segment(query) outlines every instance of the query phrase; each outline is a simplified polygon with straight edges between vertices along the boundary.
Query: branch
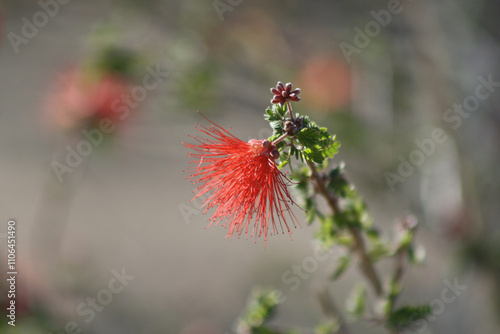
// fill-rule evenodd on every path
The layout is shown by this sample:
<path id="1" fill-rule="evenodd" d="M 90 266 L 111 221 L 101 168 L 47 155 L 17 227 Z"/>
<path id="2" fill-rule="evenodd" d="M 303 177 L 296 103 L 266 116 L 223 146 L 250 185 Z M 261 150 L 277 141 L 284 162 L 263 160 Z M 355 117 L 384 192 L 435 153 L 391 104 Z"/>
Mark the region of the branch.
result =
<path id="1" fill-rule="evenodd" d="M 360 265 L 363 272 L 366 277 L 371 284 L 373 289 L 378 297 L 382 297 L 383 293 L 382 285 L 380 279 L 375 270 L 368 256 L 364 240 L 359 229 L 359 228 L 352 226 L 348 227 L 349 231 L 353 237 L 354 243 L 354 249 L 361 261 Z M 312 173 L 312 177 L 315 181 L 319 191 L 327 201 L 332 210 L 334 215 L 337 215 L 341 213 L 337 197 L 328 192 L 323 179 L 312 162 L 307 161 L 309 167 Z"/>

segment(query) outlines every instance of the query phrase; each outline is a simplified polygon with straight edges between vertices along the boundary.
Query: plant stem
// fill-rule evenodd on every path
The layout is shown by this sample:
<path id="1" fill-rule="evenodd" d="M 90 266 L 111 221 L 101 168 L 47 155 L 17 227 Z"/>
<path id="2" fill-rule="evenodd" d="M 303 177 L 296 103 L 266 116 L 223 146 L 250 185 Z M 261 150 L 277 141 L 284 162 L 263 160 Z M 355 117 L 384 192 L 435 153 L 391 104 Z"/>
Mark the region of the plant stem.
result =
<path id="1" fill-rule="evenodd" d="M 384 293 L 382 287 L 381 281 L 372 264 L 368 256 L 364 240 L 358 227 L 350 226 L 348 229 L 352 236 L 354 241 L 354 249 L 358 256 L 359 256 L 361 268 L 364 274 L 378 297 L 382 297 Z M 312 162 L 307 161 L 309 167 L 312 173 L 312 177 L 315 181 L 319 191 L 327 201 L 332 210 L 334 215 L 337 215 L 341 213 L 337 197 L 329 192 L 326 187 L 323 179 Z"/>
<path id="2" fill-rule="evenodd" d="M 396 256 L 396 264 L 391 282 L 391 285 L 399 287 L 400 284 L 402 280 L 404 273 L 404 267 L 405 261 L 406 249 L 400 249 L 395 256 Z M 393 294 L 391 293 L 389 297 L 390 306 L 391 308 L 391 312 L 393 311 L 395 302 L 400 295 L 400 291 L 397 292 L 399 293 Z"/>
<path id="3" fill-rule="evenodd" d="M 277 144 L 283 140 L 287 137 L 289 136 L 287 135 L 289 134 L 285 133 L 272 142 L 272 145 L 276 145 Z"/>
<path id="4" fill-rule="evenodd" d="M 290 102 L 288 101 L 286 102 L 288 109 L 291 121 L 292 122 L 294 122 L 294 118 Z"/>
<path id="5" fill-rule="evenodd" d="M 316 292 L 316 294 L 319 301 L 322 309 L 326 316 L 332 320 L 336 320 L 339 325 L 339 330 L 335 333 L 346 334 L 351 334 L 347 326 L 344 318 L 343 318 L 341 313 L 336 306 L 333 299 L 326 288 Z"/>

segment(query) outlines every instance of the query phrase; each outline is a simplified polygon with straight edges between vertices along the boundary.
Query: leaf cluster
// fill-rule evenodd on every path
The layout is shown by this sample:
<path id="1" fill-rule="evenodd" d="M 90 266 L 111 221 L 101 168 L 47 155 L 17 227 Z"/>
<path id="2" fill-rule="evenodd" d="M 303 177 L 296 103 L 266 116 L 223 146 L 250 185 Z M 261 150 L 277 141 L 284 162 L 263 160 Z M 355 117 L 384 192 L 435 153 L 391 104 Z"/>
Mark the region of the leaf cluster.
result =
<path id="1" fill-rule="evenodd" d="M 281 163 L 279 167 L 282 168 L 290 162 L 290 158 L 294 157 L 302 162 L 310 161 L 317 164 L 326 164 L 328 160 L 334 157 L 338 152 L 340 146 L 339 142 L 335 140 L 335 136 L 329 134 L 327 128 L 317 126 L 308 116 L 301 116 L 297 114 L 292 118 L 287 116 L 287 110 L 286 105 L 282 107 L 278 104 L 274 104 L 266 110 L 265 117 L 273 130 L 273 134 L 268 140 L 273 141 L 287 133 L 289 135 L 286 140 L 279 143 L 277 147 L 280 152 L 280 157 Z"/>
<path id="2" fill-rule="evenodd" d="M 287 334 L 282 332 L 277 332 L 268 327 L 266 323 L 274 316 L 277 305 L 283 300 L 281 291 L 278 290 L 257 288 L 252 291 L 250 299 L 244 312 L 238 320 L 237 329 L 237 333 L 242 334 Z M 288 334 L 292 334 L 294 332 L 288 332 Z"/>

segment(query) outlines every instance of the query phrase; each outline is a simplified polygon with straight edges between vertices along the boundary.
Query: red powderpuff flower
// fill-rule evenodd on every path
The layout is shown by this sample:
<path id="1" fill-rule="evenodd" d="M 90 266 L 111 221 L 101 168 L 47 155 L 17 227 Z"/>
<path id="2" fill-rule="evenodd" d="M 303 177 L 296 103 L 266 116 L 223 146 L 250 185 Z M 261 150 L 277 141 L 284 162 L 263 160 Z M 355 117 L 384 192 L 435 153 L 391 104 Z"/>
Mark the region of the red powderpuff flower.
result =
<path id="1" fill-rule="evenodd" d="M 287 177 L 276 167 L 275 160 L 280 156 L 276 146 L 267 140 L 259 140 L 253 139 L 248 142 L 242 141 L 204 116 L 203 117 L 212 124 L 208 127 L 195 128 L 209 138 L 193 137 L 199 144 L 183 143 L 185 147 L 194 150 L 187 156 L 195 159 L 189 162 L 196 165 L 188 170 L 193 184 L 200 184 L 197 189 L 197 193 L 193 200 L 202 197 L 206 198 L 203 203 L 204 214 L 211 208 L 216 208 L 215 212 L 209 220 L 209 226 L 216 225 L 222 221 L 223 227 L 229 227 L 227 238 L 236 234 L 240 237 L 243 231 L 248 238 L 249 227 L 254 221 L 250 236 L 261 237 L 262 234 L 267 242 L 267 235 L 278 232 L 278 222 L 284 234 L 283 224 L 291 237 L 291 230 L 285 218 L 290 218 L 294 226 L 297 220 L 289 205 L 294 203 L 287 188 Z"/>

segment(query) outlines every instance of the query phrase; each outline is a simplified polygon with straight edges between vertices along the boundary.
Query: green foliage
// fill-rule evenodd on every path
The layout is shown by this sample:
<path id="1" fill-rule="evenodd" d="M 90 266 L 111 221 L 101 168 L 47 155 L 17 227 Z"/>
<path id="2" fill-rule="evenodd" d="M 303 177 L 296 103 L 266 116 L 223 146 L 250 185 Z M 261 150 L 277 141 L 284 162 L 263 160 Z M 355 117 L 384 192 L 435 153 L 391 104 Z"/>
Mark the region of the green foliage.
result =
<path id="1" fill-rule="evenodd" d="M 426 258 L 426 252 L 424 247 L 420 245 L 411 245 L 408 249 L 407 253 L 408 255 L 408 259 L 410 263 L 415 265 L 419 265 L 423 264 Z"/>
<path id="2" fill-rule="evenodd" d="M 286 107 L 282 107 L 278 104 L 273 104 L 271 107 L 266 109 L 266 113 L 264 114 L 265 120 L 269 121 L 270 125 L 273 130 L 273 135 L 269 138 L 270 142 L 276 139 L 284 133 L 284 128 L 285 116 L 287 112 Z"/>
<path id="3" fill-rule="evenodd" d="M 360 317 L 363 316 L 365 308 L 366 290 L 365 286 L 360 284 L 353 290 L 349 298 L 347 299 L 346 306 L 347 311 L 352 315 L 356 317 Z"/>
<path id="4" fill-rule="evenodd" d="M 277 290 L 273 290 L 255 289 L 252 293 L 251 298 L 244 313 L 240 318 L 238 322 L 238 328 L 237 332 L 240 333 L 270 334 L 275 333 L 266 327 L 265 326 L 265 322 L 271 318 L 274 314 L 276 306 L 281 302 L 281 292 Z"/>
<path id="5" fill-rule="evenodd" d="M 338 320 L 336 319 L 333 319 L 322 322 L 315 328 L 315 334 L 328 334 L 335 333 L 340 329 L 340 325 Z"/>
<path id="6" fill-rule="evenodd" d="M 273 104 L 269 109 L 269 106 L 266 110 L 265 119 L 269 121 L 282 121 L 287 113 L 287 110 L 285 106 L 282 107 L 280 104 Z"/>
<path id="7" fill-rule="evenodd" d="M 409 326 L 415 321 L 422 319 L 426 317 L 432 313 L 432 308 L 428 305 L 422 305 L 420 306 L 406 306 L 402 307 L 391 313 L 387 323 L 390 327 L 397 328 L 404 328 Z"/>
<path id="8" fill-rule="evenodd" d="M 341 198 L 354 197 L 354 188 L 346 179 L 343 174 L 344 169 L 344 165 L 345 164 L 341 163 L 331 170 L 328 174 L 327 190 L 332 193 Z"/>
<path id="9" fill-rule="evenodd" d="M 282 107 L 278 104 L 274 104 L 268 109 L 264 115 L 273 130 L 273 134 L 268 140 L 273 141 L 288 132 L 287 144 L 282 144 L 277 147 L 280 152 L 280 156 L 281 164 L 278 166 L 281 168 L 288 164 L 291 156 L 302 161 L 310 161 L 319 164 L 325 163 L 329 158 L 333 158 L 338 152 L 340 146 L 339 142 L 335 141 L 335 136 L 330 135 L 325 127 L 318 127 L 315 122 L 311 121 L 308 116 L 301 116 L 297 113 L 294 118 L 286 117 L 287 113 L 286 105 Z M 290 129 L 286 129 L 286 123 L 289 123 Z M 290 148 L 287 152 L 283 153 L 288 146 Z"/>
<path id="10" fill-rule="evenodd" d="M 302 154 L 304 159 L 321 165 L 326 159 L 331 158 L 337 153 L 341 143 L 335 141 L 335 136 L 331 136 L 328 132 L 326 128 L 319 128 L 313 121 L 307 121 L 308 127 L 304 127 L 296 136 L 297 141 L 302 145 Z"/>
<path id="11" fill-rule="evenodd" d="M 412 231 L 408 230 L 403 230 L 398 232 L 395 239 L 396 247 L 397 250 L 403 249 L 407 249 L 411 246 L 413 239 L 413 235 Z"/>
<path id="12" fill-rule="evenodd" d="M 368 254 L 370 259 L 372 262 L 376 262 L 385 257 L 391 256 L 392 254 L 392 249 L 390 245 L 387 242 L 378 240 L 372 243 L 372 247 Z"/>
<path id="13" fill-rule="evenodd" d="M 341 276 L 349 267 L 351 260 L 351 256 L 349 255 L 345 255 L 339 258 L 339 262 L 336 269 L 332 276 L 332 280 L 335 280 Z"/>
<path id="14" fill-rule="evenodd" d="M 321 243 L 325 247 L 330 247 L 337 243 L 339 236 L 340 231 L 337 227 L 333 216 L 328 215 L 319 219 L 320 223 L 320 229 L 316 232 L 316 237 Z"/>

